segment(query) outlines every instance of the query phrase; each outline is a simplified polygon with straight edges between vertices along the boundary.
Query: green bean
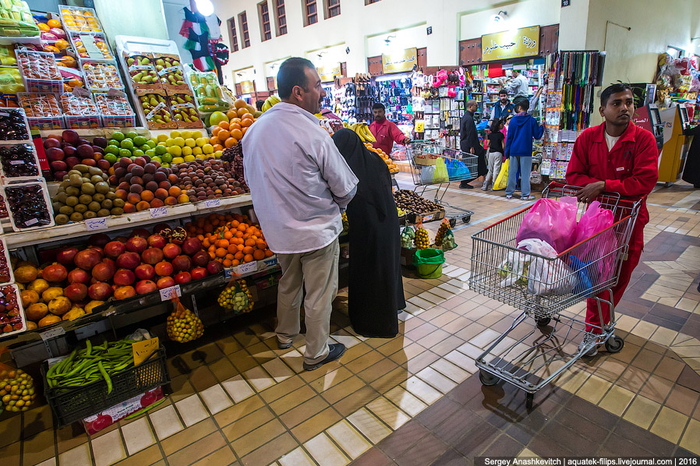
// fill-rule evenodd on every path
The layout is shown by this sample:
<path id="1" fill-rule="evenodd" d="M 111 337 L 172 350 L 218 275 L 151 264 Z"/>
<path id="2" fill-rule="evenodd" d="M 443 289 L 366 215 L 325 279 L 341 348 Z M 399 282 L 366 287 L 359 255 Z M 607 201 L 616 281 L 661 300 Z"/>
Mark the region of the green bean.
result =
<path id="1" fill-rule="evenodd" d="M 134 418 L 160 405 L 161 404 L 167 400 L 164 398 L 161 399 L 142 409 L 134 413 L 133 413 L 125 418 L 127 420 Z"/>
<path id="2" fill-rule="evenodd" d="M 103 366 L 101 360 L 99 363 L 98 361 L 98 366 L 107 384 L 107 388 L 108 388 L 107 394 L 110 394 L 112 390 L 112 383 L 110 378 Z"/>

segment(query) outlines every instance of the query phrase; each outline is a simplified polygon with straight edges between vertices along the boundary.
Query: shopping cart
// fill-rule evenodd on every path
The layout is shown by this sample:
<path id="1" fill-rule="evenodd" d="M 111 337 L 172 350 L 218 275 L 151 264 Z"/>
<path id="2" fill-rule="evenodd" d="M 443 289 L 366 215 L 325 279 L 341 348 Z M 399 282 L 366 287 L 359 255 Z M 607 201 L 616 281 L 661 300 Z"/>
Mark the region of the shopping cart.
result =
<path id="1" fill-rule="evenodd" d="M 560 375 L 596 345 L 604 344 L 610 353 L 619 352 L 625 344 L 621 337 L 614 335 L 615 323 L 614 304 L 611 298 L 611 288 L 616 285 L 641 203 L 622 199 L 617 193 L 603 193 L 597 199 L 603 207 L 613 211 L 615 224 L 553 258 L 517 249 L 516 236 L 524 217 L 533 206 L 528 207 L 472 235 L 473 244 L 469 285 L 476 292 L 522 311 L 507 330 L 490 344 L 476 361 L 482 385 L 493 385 L 502 380 L 514 385 L 527 393 L 526 407 L 530 410 L 536 392 Z M 600 321 L 604 323 L 601 302 L 610 306 L 610 322 L 601 327 L 588 325 L 600 335 L 583 340 L 587 332 L 584 317 L 570 307 L 589 298 L 594 298 L 597 303 Z M 555 198 L 573 195 L 582 188 L 552 184 L 543 191 L 543 197 Z M 522 272 L 517 278 L 511 275 L 514 265 Z M 585 210 L 587 204 L 579 203 L 580 214 Z"/>
<path id="2" fill-rule="evenodd" d="M 417 140 L 407 145 L 406 153 L 409 160 L 415 189 L 413 190 L 422 197 L 428 186 L 437 186 L 435 191 L 434 202 L 457 212 L 450 213 L 446 211 L 446 217 L 450 219 L 451 227 L 455 226 L 457 217 L 461 219 L 464 223 L 468 223 L 473 215 L 472 211 L 453 206 L 443 200 L 451 182 L 471 181 L 476 178 L 478 169 L 478 156 L 462 152 L 460 150 L 446 148 L 436 141 L 423 141 Z M 446 169 L 442 176 L 437 171 L 442 165 Z"/>

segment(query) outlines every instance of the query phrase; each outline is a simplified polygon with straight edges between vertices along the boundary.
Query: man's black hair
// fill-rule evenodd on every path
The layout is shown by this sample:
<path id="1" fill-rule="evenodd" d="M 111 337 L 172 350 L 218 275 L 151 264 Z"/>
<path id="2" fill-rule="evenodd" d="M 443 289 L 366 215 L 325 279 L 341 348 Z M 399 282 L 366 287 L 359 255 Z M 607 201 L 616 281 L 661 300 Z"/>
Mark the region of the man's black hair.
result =
<path id="1" fill-rule="evenodd" d="M 604 107 L 606 106 L 609 99 L 612 94 L 623 92 L 628 90 L 632 91 L 632 87 L 626 83 L 616 83 L 604 89 L 601 93 L 600 98 L 601 106 Z"/>
<path id="2" fill-rule="evenodd" d="M 494 118 L 491 125 L 490 130 L 493 133 L 499 132 L 501 128 L 499 127 L 504 123 L 504 119 Z"/>
<path id="3" fill-rule="evenodd" d="M 307 78 L 305 73 L 307 68 L 315 69 L 312 62 L 304 58 L 297 57 L 293 57 L 284 61 L 281 65 L 277 75 L 278 92 L 281 99 L 286 99 L 291 96 L 292 90 L 295 86 L 299 86 L 308 91 L 308 85 Z"/>
<path id="4" fill-rule="evenodd" d="M 508 92 L 505 88 L 501 88 L 499 91 L 498 95 L 500 96 L 501 95 L 506 94 L 507 96 Z"/>
<path id="5" fill-rule="evenodd" d="M 262 108 L 264 104 L 264 101 L 262 100 L 257 100 L 256 103 L 256 107 L 258 111 L 262 111 Z"/>
<path id="6" fill-rule="evenodd" d="M 529 109 L 529 100 L 526 98 L 521 96 L 521 97 L 516 98 L 513 103 L 514 106 L 516 111 L 520 110 L 521 111 L 527 112 Z"/>
<path id="7" fill-rule="evenodd" d="M 374 104 L 372 108 L 373 110 L 377 110 L 380 109 L 385 111 L 385 107 L 384 104 L 378 102 Z"/>

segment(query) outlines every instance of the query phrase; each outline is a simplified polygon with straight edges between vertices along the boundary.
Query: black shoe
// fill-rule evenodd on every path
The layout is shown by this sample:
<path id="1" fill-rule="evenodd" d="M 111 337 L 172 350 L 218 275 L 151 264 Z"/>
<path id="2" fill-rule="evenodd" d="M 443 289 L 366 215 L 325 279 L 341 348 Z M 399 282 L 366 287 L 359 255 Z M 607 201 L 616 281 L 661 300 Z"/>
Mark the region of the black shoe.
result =
<path id="1" fill-rule="evenodd" d="M 322 361 L 312 365 L 305 362 L 303 364 L 303 368 L 308 371 L 316 370 L 323 365 L 331 362 L 338 359 L 343 355 L 346 350 L 346 348 L 343 344 L 340 343 L 336 344 L 329 344 L 329 352 L 327 357 Z"/>
<path id="2" fill-rule="evenodd" d="M 462 189 L 473 189 L 473 186 L 472 186 L 466 182 L 464 182 L 464 181 L 460 183 L 459 188 Z"/>
<path id="3" fill-rule="evenodd" d="M 286 343 L 282 343 L 279 339 L 277 341 L 278 345 L 278 349 L 280 349 L 281 350 L 290 348 L 292 345 L 292 341 Z"/>

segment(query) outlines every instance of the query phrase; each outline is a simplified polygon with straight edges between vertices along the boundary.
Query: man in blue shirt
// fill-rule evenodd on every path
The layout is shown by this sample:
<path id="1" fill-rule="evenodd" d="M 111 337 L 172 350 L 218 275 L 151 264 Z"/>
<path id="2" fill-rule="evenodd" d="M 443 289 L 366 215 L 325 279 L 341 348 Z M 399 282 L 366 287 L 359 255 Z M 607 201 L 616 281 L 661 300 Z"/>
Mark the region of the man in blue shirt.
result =
<path id="1" fill-rule="evenodd" d="M 533 140 L 542 138 L 544 131 L 544 125 L 538 125 L 536 119 L 527 114 L 529 107 L 529 102 L 527 98 L 519 98 L 515 100 L 516 114 L 510 121 L 506 139 L 505 156 L 509 159 L 508 181 L 506 189 L 506 198 L 511 199 L 516 188 L 518 167 L 522 175 L 521 184 L 521 199 L 526 200 L 535 199 L 530 193 L 530 175 L 532 168 L 532 158 Z"/>
<path id="2" fill-rule="evenodd" d="M 493 105 L 491 114 L 490 123 L 497 119 L 505 121 L 508 116 L 515 114 L 515 109 L 513 105 L 508 98 L 508 91 L 505 89 L 501 89 L 499 92 L 499 102 Z"/>

